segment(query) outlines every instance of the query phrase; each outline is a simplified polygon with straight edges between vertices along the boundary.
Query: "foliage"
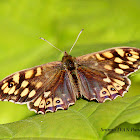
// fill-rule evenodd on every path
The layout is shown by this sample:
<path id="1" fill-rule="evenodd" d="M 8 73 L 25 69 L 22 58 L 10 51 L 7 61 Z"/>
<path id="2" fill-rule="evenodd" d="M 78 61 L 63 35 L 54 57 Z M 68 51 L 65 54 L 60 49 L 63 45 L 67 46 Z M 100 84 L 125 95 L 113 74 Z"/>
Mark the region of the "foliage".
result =
<path id="1" fill-rule="evenodd" d="M 0 25 L 0 35 L 1 39 L 0 44 L 0 63 L 1 67 L 0 74 L 1 79 L 10 74 L 16 71 L 53 61 L 61 60 L 62 54 L 43 41 L 38 39 L 39 37 L 43 37 L 62 50 L 69 50 L 75 40 L 77 35 L 82 28 L 86 29 L 84 30 L 71 54 L 74 56 L 78 56 L 105 49 L 118 46 L 130 46 L 140 48 L 140 20 L 139 16 L 140 12 L 140 1 L 136 0 L 130 1 L 132 0 L 113 0 L 115 1 L 105 0 L 100 1 L 98 0 L 85 0 L 87 1 L 79 0 L 75 1 L 55 0 L 22 0 L 18 1 L 10 0 L 6 1 L 2 0 L 0 2 L 0 16 L 1 20 Z M 132 85 L 128 93 L 127 92 L 123 98 L 118 97 L 115 101 L 108 101 L 102 104 L 81 99 L 77 101 L 75 105 L 71 106 L 67 111 L 61 110 L 54 113 L 48 113 L 45 115 L 38 115 L 28 110 L 26 105 L 19 105 L 7 102 L 0 102 L 0 107 L 1 111 L 0 118 L 0 138 L 2 139 L 6 138 L 17 139 L 33 138 L 35 139 L 42 138 L 42 139 L 46 138 L 53 139 L 57 138 L 64 139 L 103 139 L 107 140 L 114 139 L 139 139 L 140 135 L 138 130 L 140 127 L 140 97 L 139 93 L 140 75 L 138 70 L 137 75 L 130 76 L 132 81 Z M 128 129 L 125 132 L 123 128 Z"/>

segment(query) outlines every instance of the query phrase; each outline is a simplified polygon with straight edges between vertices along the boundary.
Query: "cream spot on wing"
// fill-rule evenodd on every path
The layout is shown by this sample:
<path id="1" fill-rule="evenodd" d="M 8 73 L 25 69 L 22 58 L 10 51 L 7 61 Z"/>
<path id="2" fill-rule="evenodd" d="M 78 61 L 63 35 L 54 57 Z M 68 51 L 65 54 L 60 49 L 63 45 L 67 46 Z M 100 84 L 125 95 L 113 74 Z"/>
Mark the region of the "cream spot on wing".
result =
<path id="1" fill-rule="evenodd" d="M 23 88 L 27 86 L 29 83 L 29 82 L 24 80 L 21 85 L 22 88 L 23 86 Z"/>
<path id="2" fill-rule="evenodd" d="M 92 58 L 95 59 L 95 56 L 91 55 Z"/>
<path id="3" fill-rule="evenodd" d="M 137 55 L 138 57 L 139 53 L 132 50 L 133 51 L 130 51 L 131 54 L 136 55 Z"/>
<path id="4" fill-rule="evenodd" d="M 107 77 L 108 78 L 104 78 L 103 81 L 108 82 L 108 83 L 112 81 Z"/>
<path id="5" fill-rule="evenodd" d="M 136 59 L 131 57 L 127 57 L 128 60 L 134 62 L 138 60 Z"/>
<path id="6" fill-rule="evenodd" d="M 134 68 L 138 68 L 138 64 L 134 64 L 133 66 Z"/>
<path id="7" fill-rule="evenodd" d="M 51 93 L 51 91 L 47 91 L 49 92 L 44 92 L 44 97 L 47 98 Z"/>
<path id="8" fill-rule="evenodd" d="M 86 56 L 83 57 L 84 60 L 88 60 L 89 56 L 88 55 Z"/>
<path id="9" fill-rule="evenodd" d="M 4 79 L 3 84 L 6 83 L 6 79 L 5 81 Z"/>
<path id="10" fill-rule="evenodd" d="M 7 82 L 4 84 L 3 85 L 1 88 L 2 90 L 6 88 L 8 86 L 8 82 Z"/>
<path id="11" fill-rule="evenodd" d="M 112 67 L 109 65 L 105 65 L 104 68 L 108 70 L 112 70 Z"/>
<path id="12" fill-rule="evenodd" d="M 123 74 L 125 72 L 121 69 L 117 68 L 115 68 L 115 72 L 119 74 Z"/>
<path id="13" fill-rule="evenodd" d="M 38 82 L 35 86 L 37 87 L 35 88 L 40 88 L 41 87 L 43 83 L 42 82 Z"/>
<path id="14" fill-rule="evenodd" d="M 122 88 L 123 87 L 118 84 L 113 82 L 114 87 L 118 90 L 121 90 Z"/>
<path id="15" fill-rule="evenodd" d="M 22 96 L 20 97 L 22 97 L 26 96 L 29 92 L 29 89 L 27 88 L 25 88 L 20 95 Z"/>
<path id="16" fill-rule="evenodd" d="M 109 96 L 110 96 L 109 91 L 105 88 L 103 88 L 100 92 L 100 97 Z"/>
<path id="17" fill-rule="evenodd" d="M 108 51 L 109 52 L 105 52 L 101 54 L 108 58 L 112 58 L 113 56 L 113 54 L 112 53 Z"/>
<path id="18" fill-rule="evenodd" d="M 83 59 L 87 60 L 89 57 L 90 56 L 87 56 L 83 57 Z"/>
<path id="19" fill-rule="evenodd" d="M 132 65 L 133 63 L 134 62 L 128 61 L 127 62 L 127 63 Z"/>
<path id="20" fill-rule="evenodd" d="M 63 104 L 63 102 L 61 98 L 55 97 L 53 101 L 53 105 L 56 106 L 62 104 Z"/>
<path id="21" fill-rule="evenodd" d="M 101 57 L 100 54 L 96 54 L 96 58 L 99 60 L 105 60 L 105 58 Z"/>
<path id="22" fill-rule="evenodd" d="M 115 88 L 111 85 L 110 85 L 107 87 L 111 95 L 118 93 Z"/>
<path id="23" fill-rule="evenodd" d="M 38 66 L 37 71 L 37 72 L 35 76 L 40 76 L 42 71 L 40 66 L 39 68 Z"/>
<path id="24" fill-rule="evenodd" d="M 14 95 L 17 95 L 19 91 L 19 89 L 17 89 L 14 93 Z"/>
<path id="25" fill-rule="evenodd" d="M 119 64 L 119 67 L 123 69 L 129 69 L 131 67 L 127 66 L 129 65 Z"/>
<path id="26" fill-rule="evenodd" d="M 124 84 L 126 83 L 122 81 L 117 79 L 113 79 L 116 83 L 122 86 L 126 85 Z"/>
<path id="27" fill-rule="evenodd" d="M 139 59 L 139 56 L 133 55 L 132 57 L 136 59 Z"/>
<path id="28" fill-rule="evenodd" d="M 115 49 L 116 51 L 120 56 L 124 57 L 125 51 L 124 53 L 123 49 Z"/>
<path id="29" fill-rule="evenodd" d="M 37 99 L 34 103 L 34 106 L 39 106 L 40 103 L 42 99 L 41 95 L 38 99 L 37 97 Z"/>
<path id="30" fill-rule="evenodd" d="M 114 62 L 121 63 L 124 61 L 118 57 L 117 56 L 114 60 Z"/>
<path id="31" fill-rule="evenodd" d="M 67 98 L 67 101 L 70 101 L 71 99 L 72 98 Z"/>
<path id="32" fill-rule="evenodd" d="M 27 79 L 31 78 L 34 73 L 34 71 L 33 70 L 29 70 L 25 72 L 25 79 Z"/>
<path id="33" fill-rule="evenodd" d="M 19 73 L 15 74 L 13 77 L 13 81 L 17 83 L 19 83 L 20 75 Z"/>
<path id="34" fill-rule="evenodd" d="M 3 90 L 4 93 L 8 93 L 10 89 L 8 86 Z"/>
<path id="35" fill-rule="evenodd" d="M 39 108 L 45 108 L 46 105 L 45 100 L 46 99 L 42 99 L 42 100 L 39 105 Z"/>
<path id="36" fill-rule="evenodd" d="M 13 86 L 8 93 L 9 94 L 13 94 L 16 88 L 16 86 Z"/>
<path id="37" fill-rule="evenodd" d="M 33 90 L 29 93 L 28 97 L 31 98 L 37 93 L 35 92 L 37 91 Z"/>

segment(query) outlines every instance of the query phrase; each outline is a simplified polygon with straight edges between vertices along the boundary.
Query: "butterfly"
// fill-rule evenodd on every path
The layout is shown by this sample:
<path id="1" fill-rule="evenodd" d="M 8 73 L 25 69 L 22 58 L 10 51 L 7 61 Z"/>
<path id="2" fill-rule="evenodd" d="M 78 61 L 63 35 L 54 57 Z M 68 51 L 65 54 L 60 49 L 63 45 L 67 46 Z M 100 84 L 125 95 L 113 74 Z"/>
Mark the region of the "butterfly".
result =
<path id="1" fill-rule="evenodd" d="M 52 62 L 31 68 L 27 69 L 14 73 L 0 81 L 0 101 L 8 101 L 20 104 L 26 104 L 30 110 L 35 112 L 39 114 L 44 114 L 47 112 L 54 112 L 59 109 L 63 109 L 65 110 L 69 108 L 69 106 L 75 104 L 77 98 L 83 97 L 89 100 L 96 100 L 101 103 L 105 102 L 105 100 L 112 100 L 119 96 L 123 96 L 128 90 L 130 86 L 131 82 L 128 78 L 129 75 L 134 72 L 140 68 L 140 49 L 136 48 L 128 47 L 121 47 L 113 48 L 102 51 L 84 55 L 79 57 L 73 57 L 69 55 L 74 46 L 83 30 L 83 28 L 78 35 L 73 45 L 70 50 L 69 54 L 65 51 L 61 61 Z M 46 41 L 52 46 L 58 50 L 62 52 L 62 51 L 54 46 L 46 40 L 41 38 L 39 38 Z"/>
<path id="2" fill-rule="evenodd" d="M 105 102 L 106 99 L 112 100 L 119 96 L 123 96 L 128 90 L 130 86 L 131 82 L 128 77 L 132 73 L 140 68 L 140 49 L 131 47 L 117 47 L 77 57 L 73 57 L 66 52 L 64 54 L 62 61 L 58 61 L 52 62 L 38 66 L 28 69 L 17 72 L 3 79 L 0 83 L 0 101 L 9 101 L 20 104 L 27 104 L 29 109 L 38 113 L 44 114 L 49 111 L 54 112 L 60 109 L 68 109 L 69 106 L 75 104 L 77 98 L 83 97 L 89 100 L 96 100 L 101 103 Z"/>

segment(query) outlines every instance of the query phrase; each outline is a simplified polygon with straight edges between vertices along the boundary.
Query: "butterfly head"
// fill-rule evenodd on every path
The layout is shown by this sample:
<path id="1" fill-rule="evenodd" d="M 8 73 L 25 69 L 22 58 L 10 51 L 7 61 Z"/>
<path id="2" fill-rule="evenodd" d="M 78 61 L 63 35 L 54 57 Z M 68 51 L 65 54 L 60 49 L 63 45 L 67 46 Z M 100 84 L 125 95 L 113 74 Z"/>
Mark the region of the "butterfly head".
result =
<path id="1" fill-rule="evenodd" d="M 70 56 L 69 55 L 65 50 L 64 52 L 64 57 Z"/>
<path id="2" fill-rule="evenodd" d="M 63 58 L 62 59 L 63 67 L 69 70 L 71 70 L 75 69 L 74 62 L 74 58 L 65 51 L 64 54 Z"/>

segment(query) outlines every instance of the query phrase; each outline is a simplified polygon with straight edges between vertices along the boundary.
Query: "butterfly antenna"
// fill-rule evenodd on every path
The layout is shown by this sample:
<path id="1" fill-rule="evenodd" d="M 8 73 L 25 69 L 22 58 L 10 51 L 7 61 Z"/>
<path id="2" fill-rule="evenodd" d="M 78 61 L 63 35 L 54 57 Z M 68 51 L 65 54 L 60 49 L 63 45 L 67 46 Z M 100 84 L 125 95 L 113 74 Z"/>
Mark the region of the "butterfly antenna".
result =
<path id="1" fill-rule="evenodd" d="M 63 53 L 63 51 L 62 51 L 56 47 L 48 41 L 45 39 L 41 37 L 39 38 L 47 42 L 48 43 L 53 47 Z"/>
<path id="2" fill-rule="evenodd" d="M 75 45 L 79 37 L 84 29 L 82 29 L 78 35 L 74 43 L 69 52 L 69 55 Z"/>

